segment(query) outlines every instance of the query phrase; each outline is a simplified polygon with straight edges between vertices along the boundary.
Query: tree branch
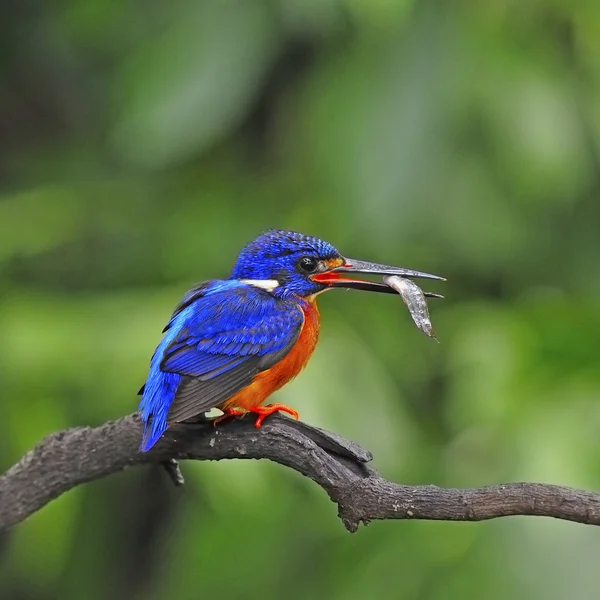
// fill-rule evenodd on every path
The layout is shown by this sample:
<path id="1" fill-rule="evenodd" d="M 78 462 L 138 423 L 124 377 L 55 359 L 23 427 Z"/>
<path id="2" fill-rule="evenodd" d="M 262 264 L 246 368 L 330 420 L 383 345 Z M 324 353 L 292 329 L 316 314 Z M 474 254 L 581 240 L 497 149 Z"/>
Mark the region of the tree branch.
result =
<path id="1" fill-rule="evenodd" d="M 271 416 L 258 431 L 249 419 L 237 419 L 214 428 L 210 421 L 181 425 L 169 431 L 151 451 L 145 454 L 137 452 L 142 428 L 139 417 L 134 414 L 95 428 L 81 427 L 65 430 L 49 435 L 0 478 L 0 531 L 19 523 L 61 494 L 80 484 L 100 478 L 128 467 L 154 463 L 165 465 L 174 483 L 183 483 L 177 464 L 177 459 L 216 460 L 238 458 L 268 459 L 289 467 L 308 477 L 321 486 L 338 506 L 338 513 L 348 531 L 355 532 L 360 524 L 379 519 L 411 519 L 477 521 L 512 515 L 546 516 L 600 526 L 600 494 L 547 484 L 516 483 L 473 489 L 454 489 L 431 486 L 413 486 L 397 484 L 384 479 L 367 464 L 372 458 L 368 452 L 355 444 L 333 434 L 279 415 Z"/>

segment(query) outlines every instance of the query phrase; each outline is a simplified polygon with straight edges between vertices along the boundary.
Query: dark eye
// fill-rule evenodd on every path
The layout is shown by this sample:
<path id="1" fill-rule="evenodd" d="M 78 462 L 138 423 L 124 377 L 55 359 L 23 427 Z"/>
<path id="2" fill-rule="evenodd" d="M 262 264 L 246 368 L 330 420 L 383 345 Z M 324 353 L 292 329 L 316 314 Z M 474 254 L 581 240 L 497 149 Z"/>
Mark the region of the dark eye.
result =
<path id="1" fill-rule="evenodd" d="M 318 260 L 312 257 L 308 256 L 304 256 L 299 259 L 297 264 L 300 271 L 307 273 L 311 273 L 315 272 L 318 266 Z"/>

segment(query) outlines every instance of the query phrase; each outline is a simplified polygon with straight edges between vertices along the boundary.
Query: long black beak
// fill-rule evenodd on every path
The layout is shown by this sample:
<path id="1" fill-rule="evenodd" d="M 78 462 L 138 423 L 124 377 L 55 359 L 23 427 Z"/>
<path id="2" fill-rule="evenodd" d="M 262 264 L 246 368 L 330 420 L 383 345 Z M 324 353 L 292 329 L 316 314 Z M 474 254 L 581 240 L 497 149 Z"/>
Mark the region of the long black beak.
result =
<path id="1" fill-rule="evenodd" d="M 410 279 L 419 278 L 446 281 L 443 277 L 423 272 L 393 266 L 374 263 L 352 259 L 345 259 L 345 264 L 320 274 L 313 276 L 313 280 L 327 285 L 332 288 L 356 289 L 376 292 L 397 294 L 396 291 L 383 283 L 369 281 L 342 277 L 341 274 L 359 273 L 384 276 L 385 275 L 396 275 Z M 444 297 L 437 294 L 425 292 L 424 295 L 430 297 Z"/>
<path id="2" fill-rule="evenodd" d="M 351 259 L 346 259 L 345 265 L 336 268 L 331 271 L 341 273 L 358 273 L 384 275 L 398 275 L 407 278 L 421 278 L 446 281 L 445 278 L 435 275 L 394 266 L 385 265 Z"/>

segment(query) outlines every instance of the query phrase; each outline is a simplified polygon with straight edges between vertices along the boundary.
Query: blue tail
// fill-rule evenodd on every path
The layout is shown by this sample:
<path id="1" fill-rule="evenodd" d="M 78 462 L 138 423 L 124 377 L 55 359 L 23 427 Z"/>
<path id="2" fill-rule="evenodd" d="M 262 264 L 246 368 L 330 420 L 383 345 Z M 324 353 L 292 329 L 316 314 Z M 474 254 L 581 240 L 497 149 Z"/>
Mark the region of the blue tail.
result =
<path id="1" fill-rule="evenodd" d="M 138 410 L 144 423 L 144 430 L 140 450 L 145 453 L 154 446 L 167 428 L 167 417 L 170 406 L 173 400 L 178 386 L 181 380 L 181 375 L 161 371 L 158 366 L 153 364 L 146 382 Z"/>

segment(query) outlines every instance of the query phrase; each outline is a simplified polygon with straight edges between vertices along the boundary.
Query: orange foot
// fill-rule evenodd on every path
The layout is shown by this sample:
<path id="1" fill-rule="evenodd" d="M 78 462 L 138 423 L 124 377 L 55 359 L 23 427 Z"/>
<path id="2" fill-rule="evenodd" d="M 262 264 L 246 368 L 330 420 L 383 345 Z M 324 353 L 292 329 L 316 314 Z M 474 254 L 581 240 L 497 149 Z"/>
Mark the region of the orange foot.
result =
<path id="1" fill-rule="evenodd" d="M 279 411 L 287 413 L 295 419 L 298 420 L 299 417 L 298 412 L 282 404 L 277 403 L 264 406 L 256 406 L 251 408 L 250 411 L 259 415 L 255 422 L 255 427 L 260 428 L 264 419 L 274 413 Z"/>
<path id="2" fill-rule="evenodd" d="M 229 408 L 224 408 L 223 411 L 224 414 L 218 417 L 213 420 L 213 427 L 222 422 L 232 417 L 239 416 L 246 414 L 246 411 L 244 410 Z"/>

